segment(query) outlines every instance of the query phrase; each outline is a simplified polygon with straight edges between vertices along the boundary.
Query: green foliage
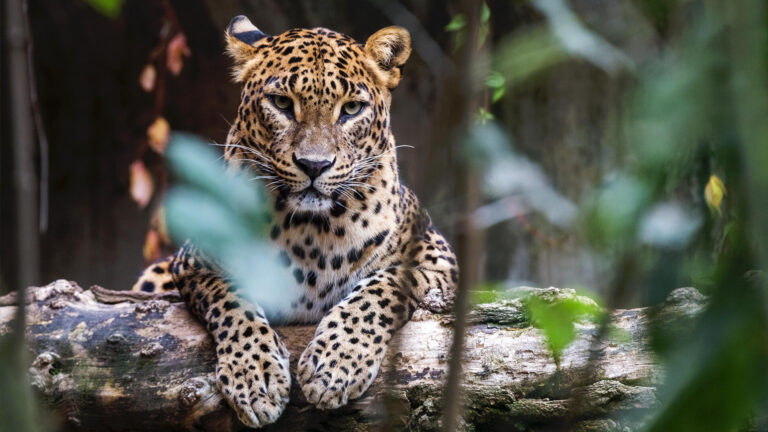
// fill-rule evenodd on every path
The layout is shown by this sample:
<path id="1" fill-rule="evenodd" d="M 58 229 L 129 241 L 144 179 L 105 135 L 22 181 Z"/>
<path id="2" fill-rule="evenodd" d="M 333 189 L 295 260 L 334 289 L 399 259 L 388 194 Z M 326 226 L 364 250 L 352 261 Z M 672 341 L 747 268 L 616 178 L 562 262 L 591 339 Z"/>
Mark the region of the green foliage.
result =
<path id="1" fill-rule="evenodd" d="M 466 16 L 463 14 L 455 14 L 449 23 L 444 27 L 445 31 L 451 32 L 455 32 L 461 30 L 463 30 L 466 26 Z"/>
<path id="2" fill-rule="evenodd" d="M 494 50 L 493 61 L 493 69 L 504 78 L 506 86 L 514 86 L 539 73 L 570 58 L 568 54 L 549 30 L 543 27 L 539 27 L 528 31 L 520 35 L 503 39 Z"/>
<path id="3" fill-rule="evenodd" d="M 590 241 L 601 247 L 606 247 L 633 241 L 642 212 L 649 203 L 650 191 L 644 181 L 636 177 L 622 176 L 610 182 L 596 191 L 595 196 L 587 209 L 587 219 Z"/>
<path id="4" fill-rule="evenodd" d="M 498 283 L 486 282 L 473 287 L 470 293 L 470 302 L 475 305 L 492 303 L 516 297 L 512 295 L 504 284 Z"/>
<path id="5" fill-rule="evenodd" d="M 768 375 L 764 366 L 768 362 L 766 282 L 760 276 L 760 251 L 766 248 L 767 212 L 750 213 L 749 208 L 758 208 L 767 188 L 760 153 L 765 151 L 766 110 L 766 10 L 764 2 L 740 2 L 738 9 L 731 3 L 696 1 L 686 25 L 660 55 L 638 69 L 637 84 L 627 104 L 626 117 L 622 123 L 630 152 L 627 166 L 597 194 L 586 220 L 594 244 L 612 251 L 620 245 L 625 262 L 633 263 L 639 274 L 627 274 L 627 268 L 616 268 L 617 280 L 632 281 L 643 287 L 649 298 L 657 301 L 681 283 L 704 288 L 711 297 L 709 307 L 691 326 L 680 329 L 666 322 L 656 322 L 651 331 L 653 347 L 664 363 L 666 381 L 659 389 L 660 406 L 645 423 L 645 431 L 741 430 L 768 401 Z M 704 226 L 676 251 L 665 250 L 660 244 L 640 245 L 636 236 L 655 206 L 672 199 L 695 208 L 688 218 L 691 225 L 701 218 Z M 763 184 L 750 192 L 749 185 Z M 692 189 L 691 196 L 680 193 Z M 724 200 L 726 182 L 728 199 Z"/>
<path id="6" fill-rule="evenodd" d="M 179 183 L 168 192 L 165 205 L 170 235 L 179 243 L 189 240 L 203 251 L 206 256 L 218 263 L 227 274 L 231 275 L 237 285 L 244 288 L 243 293 L 251 296 L 268 294 L 268 297 L 259 297 L 259 303 L 263 308 L 282 302 L 284 290 L 272 290 L 274 286 L 291 286 L 285 275 L 275 270 L 278 266 L 270 242 L 266 237 L 270 220 L 267 194 L 258 183 L 250 181 L 245 173 L 225 169 L 218 154 L 209 146 L 191 135 L 176 133 L 172 136 L 166 156 Z"/>
<path id="7" fill-rule="evenodd" d="M 486 79 L 486 86 L 492 90 L 492 96 L 491 101 L 495 103 L 501 99 L 504 96 L 506 88 L 506 80 L 499 72 L 491 71 Z"/>
<path id="8" fill-rule="evenodd" d="M 529 315 L 533 326 L 540 329 L 544 334 L 555 361 L 559 366 L 563 350 L 576 338 L 575 323 L 583 319 L 595 320 L 601 315 L 601 309 L 596 303 L 580 301 L 579 297 L 572 297 L 551 300 L 541 298 L 537 296 L 530 296 L 526 301 Z"/>
<path id="9" fill-rule="evenodd" d="M 93 8 L 102 14 L 110 18 L 115 18 L 121 13 L 124 0 L 83 0 Z"/>
<path id="10" fill-rule="evenodd" d="M 483 107 L 480 107 L 476 113 L 474 119 L 475 124 L 482 125 L 486 125 L 490 121 L 495 119 L 494 115 Z"/>
<path id="11" fill-rule="evenodd" d="M 27 347 L 19 344 L 21 339 L 12 334 L 0 335 L 0 394 L 0 432 L 38 432 L 52 430 L 47 413 L 41 410 L 29 382 L 29 378 L 26 372 L 29 368 L 30 360 L 27 355 Z"/>
<path id="12" fill-rule="evenodd" d="M 210 243 L 211 249 L 218 249 L 224 239 L 235 239 L 240 237 L 263 239 L 268 221 L 268 209 L 265 204 L 268 197 L 258 183 L 250 182 L 243 172 L 227 172 L 216 152 L 192 135 L 175 133 L 167 152 L 167 158 L 180 184 L 170 192 L 167 201 L 171 234 L 177 238 L 193 235 L 202 248 Z M 211 223 L 214 221 L 221 221 L 224 223 Z"/>
<path id="13" fill-rule="evenodd" d="M 455 52 L 463 45 L 467 36 L 466 32 L 467 28 L 467 17 L 463 14 L 455 14 L 450 21 L 444 28 L 445 31 L 455 33 L 453 48 Z M 481 6 L 480 15 L 480 21 L 478 29 L 477 40 L 476 46 L 478 49 L 484 45 L 490 32 L 490 21 L 491 13 L 490 9 L 484 1 Z"/>

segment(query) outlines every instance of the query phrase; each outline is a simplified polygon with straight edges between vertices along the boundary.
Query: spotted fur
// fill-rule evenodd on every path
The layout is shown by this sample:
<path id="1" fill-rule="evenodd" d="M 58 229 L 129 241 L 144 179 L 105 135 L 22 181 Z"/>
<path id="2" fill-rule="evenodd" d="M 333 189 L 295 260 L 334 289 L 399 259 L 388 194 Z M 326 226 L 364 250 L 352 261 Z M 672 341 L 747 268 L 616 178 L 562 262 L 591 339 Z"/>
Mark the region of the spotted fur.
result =
<path id="1" fill-rule="evenodd" d="M 291 30 L 277 36 L 265 36 L 244 17 L 234 18 L 227 32 L 228 50 L 235 60 L 234 79 L 243 84 L 241 102 L 227 139 L 225 158 L 232 166 L 246 166 L 270 189 L 274 207 L 271 239 L 279 247 L 281 264 L 293 277 L 298 288 L 287 310 L 266 310 L 239 297 L 235 286 L 188 243 L 171 260 L 150 267 L 133 289 L 159 288 L 171 280 L 191 309 L 207 326 L 217 345 L 219 386 L 243 423 L 256 427 L 276 421 L 287 401 L 290 382 L 287 351 L 268 321 L 319 322 L 315 335 L 299 359 L 296 379 L 309 402 L 322 409 L 332 409 L 362 395 L 376 376 L 394 332 L 403 325 L 419 304 L 434 310 L 446 310 L 451 304 L 459 275 L 454 253 L 411 191 L 400 183 L 389 113 L 391 91 L 401 79 L 401 69 L 410 52 L 410 39 L 406 30 L 391 26 L 373 34 L 363 46 L 347 36 L 323 28 Z"/>

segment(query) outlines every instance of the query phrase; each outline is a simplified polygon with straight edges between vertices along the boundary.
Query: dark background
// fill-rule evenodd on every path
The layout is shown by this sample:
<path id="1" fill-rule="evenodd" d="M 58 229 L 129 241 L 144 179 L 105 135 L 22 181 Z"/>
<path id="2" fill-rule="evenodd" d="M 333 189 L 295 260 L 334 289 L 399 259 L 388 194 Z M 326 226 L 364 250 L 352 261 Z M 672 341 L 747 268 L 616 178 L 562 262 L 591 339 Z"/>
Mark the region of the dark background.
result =
<path id="1" fill-rule="evenodd" d="M 50 184 L 49 228 L 39 238 L 41 269 L 37 283 L 42 284 L 58 278 L 74 279 L 85 286 L 96 283 L 114 289 L 128 288 L 144 264 L 141 251 L 152 208 L 158 204 L 157 195 L 147 209 L 141 209 L 129 198 L 129 167 L 146 141 L 145 130 L 153 118 L 154 96 L 139 89 L 138 77 L 151 49 L 156 45 L 163 16 L 162 1 L 130 0 L 116 18 L 108 18 L 80 0 L 42 1 L 29 1 L 29 15 L 34 46 L 34 73 L 38 87 L 41 113 L 50 146 Z M 394 23 L 410 27 L 415 44 L 427 37 L 449 55 L 452 35 L 443 29 L 454 13 L 451 4 L 440 1 L 411 0 L 400 3 L 400 9 L 379 1 L 216 1 L 186 0 L 171 2 L 192 52 L 179 77 L 167 77 L 163 114 L 175 130 L 190 131 L 210 140 L 223 141 L 238 102 L 238 87 L 229 81 L 229 60 L 223 53 L 223 30 L 231 17 L 244 13 L 266 33 L 278 33 L 293 27 L 323 26 L 347 33 L 361 42 L 378 29 Z M 492 110 L 513 138 L 514 148 L 541 166 L 557 191 L 577 203 L 622 155 L 607 124 L 621 115 L 622 77 L 609 75 L 584 61 L 568 61 L 514 87 Z M 393 95 L 392 122 L 398 143 L 415 146 L 398 150 L 404 179 L 427 205 L 440 228 L 453 238 L 457 200 L 452 185 L 458 154 L 431 138 L 436 126 L 433 120 L 441 102 L 439 69 L 429 67 L 415 49 L 404 70 L 405 78 Z M 527 221 L 511 220 L 490 228 L 481 259 L 481 280 L 506 280 L 537 285 L 569 285 L 594 286 L 600 278 L 600 260 L 594 257 L 575 236 L 558 233 L 532 215 Z M 635 57 L 647 56 L 659 34 L 654 29 L 626 27 L 640 11 L 632 2 L 579 0 L 571 4 L 587 24 Z M 4 109 L 2 119 L 0 216 L 2 220 L 0 248 L 2 287 L 15 288 L 17 265 L 14 255 L 15 228 L 8 112 Z M 489 1 L 494 42 L 542 23 L 542 17 L 524 1 Z M 150 169 L 159 169 L 162 159 L 150 152 L 144 159 Z M 415 17 L 428 34 L 419 36 L 408 19 Z M 3 106 L 7 106 L 7 80 L 3 80 Z M 549 236 L 558 237 L 556 244 L 541 239 Z"/>

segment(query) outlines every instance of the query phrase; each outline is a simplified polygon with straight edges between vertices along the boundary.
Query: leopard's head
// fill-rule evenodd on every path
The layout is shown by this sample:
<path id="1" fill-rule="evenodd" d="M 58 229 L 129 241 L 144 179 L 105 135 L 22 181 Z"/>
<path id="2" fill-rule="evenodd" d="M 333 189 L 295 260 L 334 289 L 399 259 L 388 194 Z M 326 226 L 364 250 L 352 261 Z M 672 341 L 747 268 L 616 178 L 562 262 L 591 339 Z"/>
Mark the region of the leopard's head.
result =
<path id="1" fill-rule="evenodd" d="M 368 186 L 366 182 L 379 170 L 387 168 L 381 163 L 386 155 L 394 156 L 389 117 L 391 93 L 401 79 L 401 68 L 410 54 L 410 35 L 402 27 L 387 27 L 371 35 L 363 46 L 345 35 L 321 28 L 291 30 L 276 36 L 267 36 L 242 15 L 232 20 L 226 33 L 228 51 L 234 60 L 234 79 L 243 85 L 238 115 L 229 134 L 226 156 L 230 163 L 247 163 L 287 207 L 295 210 L 319 213 L 329 211 L 338 200 Z"/>

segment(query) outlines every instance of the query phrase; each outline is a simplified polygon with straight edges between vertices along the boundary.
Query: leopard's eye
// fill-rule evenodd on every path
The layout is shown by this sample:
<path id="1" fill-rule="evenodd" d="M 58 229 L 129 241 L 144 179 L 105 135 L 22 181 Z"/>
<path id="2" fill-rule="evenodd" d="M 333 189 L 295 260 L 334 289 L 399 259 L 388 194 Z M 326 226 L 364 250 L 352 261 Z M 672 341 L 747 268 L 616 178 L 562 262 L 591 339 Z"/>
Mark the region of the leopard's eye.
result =
<path id="1" fill-rule="evenodd" d="M 344 104 L 342 110 L 343 115 L 352 116 L 357 115 L 361 110 L 364 105 L 360 102 L 356 101 L 352 101 Z"/>
<path id="2" fill-rule="evenodd" d="M 292 107 L 293 103 L 291 98 L 283 95 L 272 95 L 271 98 L 274 105 L 278 108 L 285 111 L 292 111 Z"/>

